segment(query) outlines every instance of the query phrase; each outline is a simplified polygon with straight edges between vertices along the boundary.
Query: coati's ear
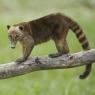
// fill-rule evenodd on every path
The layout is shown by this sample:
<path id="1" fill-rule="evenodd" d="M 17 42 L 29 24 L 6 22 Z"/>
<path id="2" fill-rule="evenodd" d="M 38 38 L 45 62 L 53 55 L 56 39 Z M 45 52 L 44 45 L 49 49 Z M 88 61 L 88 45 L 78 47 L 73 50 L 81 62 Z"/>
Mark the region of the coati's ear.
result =
<path id="1" fill-rule="evenodd" d="M 9 29 L 9 28 L 12 26 L 8 25 L 7 26 L 8 31 Z"/>
<path id="2" fill-rule="evenodd" d="M 19 28 L 22 32 L 24 29 L 24 27 L 23 26 L 19 26 Z"/>

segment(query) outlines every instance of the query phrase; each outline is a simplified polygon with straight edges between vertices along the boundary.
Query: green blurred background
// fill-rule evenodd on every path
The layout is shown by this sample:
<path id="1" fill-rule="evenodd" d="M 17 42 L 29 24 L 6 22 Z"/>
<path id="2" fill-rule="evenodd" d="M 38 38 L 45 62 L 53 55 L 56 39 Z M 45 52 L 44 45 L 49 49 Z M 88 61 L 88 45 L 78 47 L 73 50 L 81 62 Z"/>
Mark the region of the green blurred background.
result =
<path id="1" fill-rule="evenodd" d="M 12 61 L 21 56 L 21 47 L 18 42 L 18 44 L 15 50 L 10 49 L 10 44 L 7 36 L 7 32 L 6 25 L 9 24 L 13 24 L 18 23 L 23 21 L 27 21 L 35 19 L 51 13 L 60 12 L 65 14 L 69 16 L 73 19 L 78 22 L 83 29 L 85 33 L 86 34 L 91 46 L 91 48 L 95 48 L 95 0 L 0 0 L 0 63 L 6 63 Z M 81 80 L 77 77 L 83 72 L 84 68 L 84 67 L 75 68 L 71 69 L 63 70 L 58 70 L 42 71 L 36 72 L 21 76 L 13 78 L 2 80 L 0 80 L 0 95 L 95 95 L 95 72 L 94 67 L 95 65 L 93 63 L 93 69 L 91 74 L 88 78 L 84 80 Z M 35 47 L 31 55 L 32 56 L 45 55 L 56 52 L 56 49 L 53 42 L 51 41 L 46 43 L 45 43 Z M 82 50 L 82 49 L 74 34 L 70 31 L 67 39 L 71 52 L 72 53 L 77 52 Z"/>

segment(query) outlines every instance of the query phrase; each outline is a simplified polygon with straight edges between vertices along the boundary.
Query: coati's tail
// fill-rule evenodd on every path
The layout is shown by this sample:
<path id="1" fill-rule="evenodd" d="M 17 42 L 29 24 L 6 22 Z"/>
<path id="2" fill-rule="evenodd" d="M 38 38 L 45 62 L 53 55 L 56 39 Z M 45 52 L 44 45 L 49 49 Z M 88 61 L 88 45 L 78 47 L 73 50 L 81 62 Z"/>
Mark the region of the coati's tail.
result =
<path id="1" fill-rule="evenodd" d="M 90 49 L 88 41 L 85 35 L 79 25 L 75 22 L 69 18 L 67 17 L 65 17 L 66 23 L 69 27 L 75 34 L 81 44 L 83 49 L 85 50 L 89 50 Z M 82 73 L 79 77 L 80 79 L 84 79 L 89 75 L 91 71 L 91 66 L 92 68 L 91 64 L 87 64 L 89 65 L 86 65 L 85 72 L 84 70 L 83 75 Z"/>

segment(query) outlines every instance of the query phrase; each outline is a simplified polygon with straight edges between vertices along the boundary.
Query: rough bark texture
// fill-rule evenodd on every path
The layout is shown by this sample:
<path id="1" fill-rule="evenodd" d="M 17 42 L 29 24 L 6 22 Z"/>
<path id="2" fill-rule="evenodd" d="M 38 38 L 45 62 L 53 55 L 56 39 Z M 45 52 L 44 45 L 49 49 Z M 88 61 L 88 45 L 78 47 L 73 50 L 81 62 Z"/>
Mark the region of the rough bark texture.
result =
<path id="1" fill-rule="evenodd" d="M 95 62 L 95 49 L 92 49 L 84 52 L 83 51 L 78 53 L 65 55 L 55 58 L 50 58 L 47 56 L 41 56 L 32 58 L 27 60 L 27 61 L 20 64 L 18 64 L 14 62 L 3 64 L 0 65 L 0 79 L 4 79 L 17 76 L 32 72 L 41 70 L 58 69 L 65 69 L 69 68 L 76 67 L 88 64 L 94 62 Z"/>

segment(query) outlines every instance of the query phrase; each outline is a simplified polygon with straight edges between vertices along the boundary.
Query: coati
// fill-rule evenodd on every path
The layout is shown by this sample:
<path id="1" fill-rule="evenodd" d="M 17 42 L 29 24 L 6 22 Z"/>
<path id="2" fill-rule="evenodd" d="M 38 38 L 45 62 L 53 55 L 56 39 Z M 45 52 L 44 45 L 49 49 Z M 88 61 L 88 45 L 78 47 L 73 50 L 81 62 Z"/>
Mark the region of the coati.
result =
<path id="1" fill-rule="evenodd" d="M 7 25 L 8 31 L 8 36 L 11 43 L 11 48 L 15 48 L 16 46 L 17 41 L 19 41 L 21 43 L 23 50 L 23 54 L 22 58 L 17 59 L 16 62 L 20 62 L 19 63 L 23 62 L 27 59 L 34 47 L 34 46 L 42 43 L 47 41 L 51 39 L 55 42 L 56 47 L 58 51 L 58 53 L 48 55 L 53 58 L 53 57 L 57 57 L 63 54 L 65 54 L 69 53 L 69 48 L 66 40 L 69 29 L 71 29 L 75 34 L 77 38 L 81 44 L 83 49 L 86 50 L 90 49 L 88 41 L 85 35 L 80 27 L 77 23 L 77 22 L 74 21 L 70 18 L 60 13 L 56 13 L 54 14 L 50 14 L 46 16 L 40 18 L 32 21 L 24 22 L 12 25 L 13 26 Z M 89 65 L 86 65 L 86 68 L 83 74 L 80 75 L 80 79 L 84 79 L 85 78 L 90 74 L 91 70 L 91 64 L 87 64 Z"/>

